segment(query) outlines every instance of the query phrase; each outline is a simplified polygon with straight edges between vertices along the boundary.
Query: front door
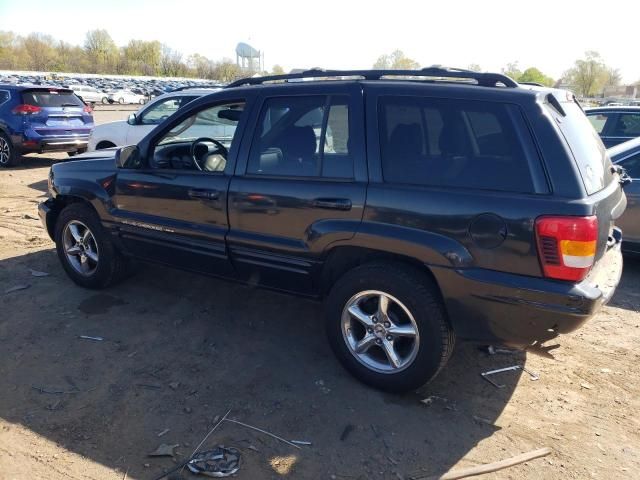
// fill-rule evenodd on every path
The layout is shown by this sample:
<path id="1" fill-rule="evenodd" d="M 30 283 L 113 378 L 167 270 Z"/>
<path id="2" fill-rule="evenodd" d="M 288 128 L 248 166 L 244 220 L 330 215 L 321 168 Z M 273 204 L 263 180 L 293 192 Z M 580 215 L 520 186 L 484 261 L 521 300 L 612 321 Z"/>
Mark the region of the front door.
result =
<path id="1" fill-rule="evenodd" d="M 227 254 L 225 239 L 228 229 L 226 206 L 228 188 L 237 151 L 236 140 L 241 132 L 245 105 L 243 100 L 204 106 L 173 127 L 148 147 L 148 158 L 141 168 L 120 169 L 117 175 L 113 214 L 124 246 L 137 257 L 214 275 L 229 276 L 234 273 Z M 224 138 L 217 135 L 222 129 L 221 124 L 231 134 Z"/>
<path id="2" fill-rule="evenodd" d="M 229 196 L 229 212 L 230 232 L 226 240 L 238 274 L 248 282 L 285 290 L 311 294 L 317 290 L 316 274 L 329 244 L 351 239 L 362 218 L 366 189 L 366 162 L 364 152 L 362 93 L 360 85 L 340 86 L 326 86 L 316 95 L 308 95 L 309 87 L 303 89 L 304 95 L 297 94 L 295 87 L 289 85 L 281 97 L 276 90 L 271 97 L 262 98 L 260 112 L 249 131 L 255 132 L 243 143 L 235 177 L 231 181 Z"/>

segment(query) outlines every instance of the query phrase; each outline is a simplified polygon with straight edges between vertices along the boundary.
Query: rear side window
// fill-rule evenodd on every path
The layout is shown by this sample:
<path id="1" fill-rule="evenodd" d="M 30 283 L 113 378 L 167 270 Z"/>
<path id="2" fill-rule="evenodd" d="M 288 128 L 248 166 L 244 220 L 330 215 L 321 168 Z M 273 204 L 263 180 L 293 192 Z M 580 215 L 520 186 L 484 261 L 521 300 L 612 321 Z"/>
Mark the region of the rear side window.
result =
<path id="1" fill-rule="evenodd" d="M 0 90 L 0 105 L 1 105 L 8 101 L 10 98 L 9 92 L 5 90 Z"/>
<path id="2" fill-rule="evenodd" d="M 259 121 L 252 143 L 248 164 L 247 173 L 260 175 L 336 178 L 353 178 L 353 162 L 349 150 L 349 96 L 339 95 L 329 96 L 317 95 L 315 96 L 278 97 L 267 99 L 260 114 Z"/>
<path id="3" fill-rule="evenodd" d="M 41 90 L 30 90 L 22 93 L 23 103 L 26 104 L 42 107 L 55 107 L 76 106 L 80 107 L 84 106 L 83 102 L 71 91 Z"/>
<path id="4" fill-rule="evenodd" d="M 515 192 L 534 192 L 534 187 L 528 158 L 514 124 L 520 113 L 515 106 L 499 103 L 402 96 L 404 97 L 382 97 L 379 104 L 379 130 L 383 177 L 386 182 L 448 187 L 471 188 Z"/>
<path id="5" fill-rule="evenodd" d="M 634 137 L 640 136 L 640 113 L 636 114 L 631 113 L 627 114 L 623 113 L 618 114 L 618 119 L 611 135 L 613 136 Z"/>
<path id="6" fill-rule="evenodd" d="M 586 192 L 590 195 L 599 191 L 609 184 L 612 178 L 611 163 L 604 146 L 598 134 L 579 105 L 574 101 L 568 101 L 561 104 L 567 116 L 558 118 L 554 113 L 560 128 L 573 154 L 582 178 Z"/>

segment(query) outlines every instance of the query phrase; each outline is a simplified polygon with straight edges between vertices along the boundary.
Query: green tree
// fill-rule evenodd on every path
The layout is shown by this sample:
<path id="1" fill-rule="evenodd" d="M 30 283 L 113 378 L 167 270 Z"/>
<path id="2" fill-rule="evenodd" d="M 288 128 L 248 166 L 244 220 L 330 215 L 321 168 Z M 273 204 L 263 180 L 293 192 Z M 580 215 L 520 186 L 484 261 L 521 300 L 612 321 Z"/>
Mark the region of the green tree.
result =
<path id="1" fill-rule="evenodd" d="M 584 58 L 576 60 L 574 66 L 565 73 L 565 77 L 571 85 L 573 85 L 579 95 L 585 97 L 590 97 L 601 93 L 608 76 L 607 67 L 598 52 L 592 51 L 587 51 Z"/>
<path id="2" fill-rule="evenodd" d="M 408 57 L 400 50 L 397 49 L 390 54 L 381 55 L 376 61 L 373 66 L 374 69 L 387 69 L 410 70 L 420 69 L 419 63 Z"/>
<path id="3" fill-rule="evenodd" d="M 272 67 L 271 75 L 281 75 L 285 73 L 284 68 L 281 66 L 277 64 Z"/>
<path id="4" fill-rule="evenodd" d="M 92 73 L 106 73 L 115 71 L 118 60 L 118 49 L 114 42 L 107 31 L 103 29 L 98 29 L 87 32 L 84 46 Z"/>
<path id="5" fill-rule="evenodd" d="M 50 36 L 38 33 L 30 33 L 23 41 L 23 46 L 29 58 L 29 68 L 38 71 L 45 71 L 50 69 L 56 61 L 57 57 L 57 52 L 53 47 L 54 41 L 52 37 Z"/>
<path id="6" fill-rule="evenodd" d="M 521 77 L 522 73 L 523 72 L 519 69 L 518 62 L 518 61 L 508 63 L 505 67 L 502 68 L 502 73 L 507 76 L 517 81 Z"/>
<path id="7" fill-rule="evenodd" d="M 162 50 L 161 44 L 157 41 L 130 40 L 126 47 L 122 50 L 126 67 L 126 73 L 142 75 L 155 75 L 159 73 L 161 64 Z"/>
<path id="8" fill-rule="evenodd" d="M 216 63 L 212 73 L 212 78 L 213 78 L 222 82 L 230 82 L 239 78 L 243 75 L 239 67 L 230 59 L 224 59 L 220 62 Z"/>
<path id="9" fill-rule="evenodd" d="M 538 69 L 534 67 L 530 67 L 525 70 L 516 80 L 519 82 L 527 82 L 538 83 L 547 86 L 553 86 L 555 82 L 552 78 L 544 74 Z"/>

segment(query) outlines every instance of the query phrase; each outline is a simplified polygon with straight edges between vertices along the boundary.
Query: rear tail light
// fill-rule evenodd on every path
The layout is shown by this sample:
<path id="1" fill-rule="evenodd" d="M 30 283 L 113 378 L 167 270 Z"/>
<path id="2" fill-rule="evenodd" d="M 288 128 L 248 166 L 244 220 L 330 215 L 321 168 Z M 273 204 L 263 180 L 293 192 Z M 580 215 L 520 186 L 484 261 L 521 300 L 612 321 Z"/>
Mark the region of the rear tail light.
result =
<path id="1" fill-rule="evenodd" d="M 536 232 L 538 251 L 544 274 L 548 278 L 572 281 L 580 281 L 585 278 L 593 265 L 595 258 L 598 234 L 598 222 L 596 216 L 580 217 L 545 217 L 536 219 Z"/>
<path id="2" fill-rule="evenodd" d="M 27 115 L 39 113 L 42 109 L 39 107 L 34 105 L 26 104 L 21 104 L 19 105 L 18 105 L 12 109 L 12 113 L 20 115 Z"/>
<path id="3" fill-rule="evenodd" d="M 92 113 L 93 110 L 92 109 L 90 105 L 85 105 L 83 109 L 84 112 L 87 113 Z"/>

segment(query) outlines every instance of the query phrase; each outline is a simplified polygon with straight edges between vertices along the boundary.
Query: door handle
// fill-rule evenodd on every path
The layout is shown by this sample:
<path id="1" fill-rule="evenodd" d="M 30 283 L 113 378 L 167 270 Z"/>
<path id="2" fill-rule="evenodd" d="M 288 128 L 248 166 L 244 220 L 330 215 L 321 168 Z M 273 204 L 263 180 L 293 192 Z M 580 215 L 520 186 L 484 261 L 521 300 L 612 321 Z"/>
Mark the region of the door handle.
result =
<path id="1" fill-rule="evenodd" d="M 346 211 L 351 210 L 352 206 L 352 202 L 348 199 L 342 198 L 318 198 L 313 200 L 312 205 L 317 208 L 328 209 L 332 209 Z"/>
<path id="2" fill-rule="evenodd" d="M 215 200 L 219 199 L 219 195 L 220 195 L 219 191 L 214 190 L 210 190 L 190 189 L 188 192 L 189 197 L 194 198 L 202 199 Z"/>

